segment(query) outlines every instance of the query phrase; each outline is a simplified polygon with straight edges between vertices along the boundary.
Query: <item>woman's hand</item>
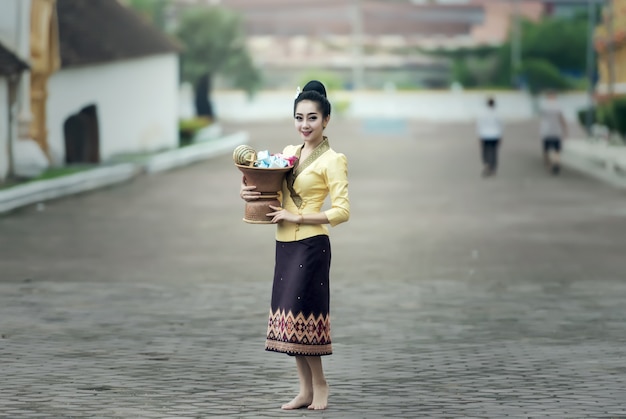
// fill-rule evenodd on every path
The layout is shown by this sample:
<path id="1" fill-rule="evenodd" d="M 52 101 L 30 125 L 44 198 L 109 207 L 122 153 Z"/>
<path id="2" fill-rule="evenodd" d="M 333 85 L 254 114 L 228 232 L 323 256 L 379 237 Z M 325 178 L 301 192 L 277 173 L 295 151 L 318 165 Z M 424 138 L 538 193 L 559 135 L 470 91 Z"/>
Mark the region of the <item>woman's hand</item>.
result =
<path id="1" fill-rule="evenodd" d="M 247 182 L 245 177 L 246 176 L 242 177 L 242 183 L 240 189 L 240 196 L 243 200 L 248 201 L 252 201 L 258 199 L 261 194 L 260 192 L 255 191 L 256 187 L 252 185 L 248 187 Z"/>
<path id="2" fill-rule="evenodd" d="M 248 201 L 252 201 L 257 200 L 260 196 L 260 192 L 255 191 L 256 187 L 257 186 L 248 186 L 242 185 L 241 188 L 240 192 L 240 196 L 243 200 Z"/>
<path id="3" fill-rule="evenodd" d="M 273 217 L 271 221 L 273 223 L 277 223 L 282 221 L 286 221 L 290 222 L 297 223 L 301 221 L 301 216 L 290 212 L 280 207 L 269 205 L 270 208 L 275 210 L 265 215 Z"/>

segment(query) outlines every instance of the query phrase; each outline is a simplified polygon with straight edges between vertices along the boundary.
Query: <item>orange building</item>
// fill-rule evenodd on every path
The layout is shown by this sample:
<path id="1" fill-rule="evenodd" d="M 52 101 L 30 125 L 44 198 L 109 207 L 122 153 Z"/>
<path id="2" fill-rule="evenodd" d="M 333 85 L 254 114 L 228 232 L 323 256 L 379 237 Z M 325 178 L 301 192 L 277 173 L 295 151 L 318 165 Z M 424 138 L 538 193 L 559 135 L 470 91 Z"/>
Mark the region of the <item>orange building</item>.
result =
<path id="1" fill-rule="evenodd" d="M 541 0 L 527 0 L 516 3 L 512 1 L 472 0 L 471 4 L 481 6 L 484 10 L 484 18 L 482 22 L 472 28 L 471 37 L 476 44 L 490 44 L 499 45 L 506 41 L 510 33 L 513 20 L 518 13 L 523 19 L 527 19 L 533 21 L 537 21 L 545 15 L 546 11 L 546 6 Z"/>

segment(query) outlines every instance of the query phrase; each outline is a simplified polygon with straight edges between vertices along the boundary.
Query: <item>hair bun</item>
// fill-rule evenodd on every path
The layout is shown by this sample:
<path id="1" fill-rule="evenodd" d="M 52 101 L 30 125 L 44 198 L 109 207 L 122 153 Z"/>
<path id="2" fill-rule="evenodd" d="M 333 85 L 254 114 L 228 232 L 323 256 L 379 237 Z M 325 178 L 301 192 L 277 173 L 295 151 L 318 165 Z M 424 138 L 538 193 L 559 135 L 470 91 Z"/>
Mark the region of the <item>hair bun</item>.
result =
<path id="1" fill-rule="evenodd" d="M 327 97 L 326 90 L 324 86 L 321 82 L 316 80 L 312 80 L 307 83 L 302 90 L 303 92 L 308 91 L 315 91 L 319 93 L 321 95 L 326 98 Z"/>

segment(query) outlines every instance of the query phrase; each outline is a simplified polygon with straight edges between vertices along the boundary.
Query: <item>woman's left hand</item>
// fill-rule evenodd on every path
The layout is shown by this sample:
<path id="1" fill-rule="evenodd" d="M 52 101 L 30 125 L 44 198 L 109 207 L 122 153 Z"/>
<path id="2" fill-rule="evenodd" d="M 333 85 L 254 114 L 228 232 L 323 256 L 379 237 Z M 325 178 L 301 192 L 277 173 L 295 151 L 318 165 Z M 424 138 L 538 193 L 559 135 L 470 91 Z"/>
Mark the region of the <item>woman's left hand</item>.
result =
<path id="1" fill-rule="evenodd" d="M 269 205 L 269 207 L 275 211 L 265 215 L 273 217 L 271 221 L 273 223 L 277 223 L 283 221 L 287 221 L 291 222 L 296 223 L 300 220 L 300 216 L 292 213 L 280 207 Z"/>

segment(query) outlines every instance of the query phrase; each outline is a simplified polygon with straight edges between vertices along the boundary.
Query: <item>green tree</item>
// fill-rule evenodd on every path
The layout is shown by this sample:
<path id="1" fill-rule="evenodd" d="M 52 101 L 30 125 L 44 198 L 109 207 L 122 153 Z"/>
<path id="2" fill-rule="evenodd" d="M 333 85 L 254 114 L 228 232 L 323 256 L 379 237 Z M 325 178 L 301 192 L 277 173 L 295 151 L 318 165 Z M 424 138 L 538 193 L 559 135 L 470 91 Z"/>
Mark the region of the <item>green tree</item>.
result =
<path id="1" fill-rule="evenodd" d="M 450 59 L 452 71 L 450 82 L 458 82 L 467 87 L 481 87 L 499 85 L 493 81 L 497 79 L 500 71 L 501 63 L 498 59 L 500 48 L 498 47 L 482 45 L 475 47 L 465 47 L 454 50 L 447 50 L 423 51 L 421 52 L 439 57 L 444 57 Z"/>
<path id="2" fill-rule="evenodd" d="M 182 79 L 195 85 L 196 107 L 198 115 L 213 118 L 214 114 L 210 99 L 212 82 L 214 77 L 219 74 L 226 76 L 232 81 L 235 87 L 244 89 L 249 95 L 253 95 L 260 85 L 261 81 L 261 76 L 248 51 L 246 44 L 246 39 L 240 15 L 221 7 L 193 8 L 184 10 L 180 18 L 175 34 L 183 45 L 182 60 Z"/>
<path id="3" fill-rule="evenodd" d="M 458 81 L 469 87 L 481 87 L 490 86 L 509 87 L 513 84 L 512 75 L 521 76 L 532 92 L 545 88 L 564 89 L 572 85 L 570 78 L 582 78 L 586 69 L 586 58 L 588 19 L 585 13 L 570 17 L 552 17 L 535 22 L 526 20 L 521 22 L 521 31 L 522 35 L 521 68 L 511 69 L 511 39 L 498 47 L 480 46 L 472 48 L 463 48 L 452 51 L 436 51 L 430 53 L 450 58 L 453 63 L 452 81 Z"/>
<path id="4" fill-rule="evenodd" d="M 536 23 L 527 21 L 522 24 L 522 58 L 543 59 L 549 61 L 556 67 L 562 70 L 577 73 L 584 73 L 586 66 L 587 32 L 588 21 L 586 16 L 581 15 L 571 18 L 562 17 L 556 18 L 548 18 Z"/>
<path id="5" fill-rule="evenodd" d="M 533 94 L 538 94 L 544 90 L 563 90 L 567 89 L 571 86 L 568 80 L 562 76 L 557 67 L 545 59 L 528 59 L 523 62 L 520 72 L 524 79 L 530 92 Z"/>
<path id="6" fill-rule="evenodd" d="M 586 60 L 588 25 L 588 16 L 584 13 L 571 17 L 552 17 L 536 22 L 526 21 L 522 22 L 522 37 L 521 41 L 522 53 L 522 65 L 518 72 L 526 83 L 531 93 L 535 94 L 544 89 L 564 90 L 572 87 L 574 79 L 580 79 L 584 77 L 587 64 Z M 510 52 L 510 42 L 505 48 Z"/>
<path id="7" fill-rule="evenodd" d="M 134 10 L 156 26 L 162 30 L 165 30 L 165 21 L 167 9 L 170 6 L 171 0 L 123 0 L 122 3 Z"/>

